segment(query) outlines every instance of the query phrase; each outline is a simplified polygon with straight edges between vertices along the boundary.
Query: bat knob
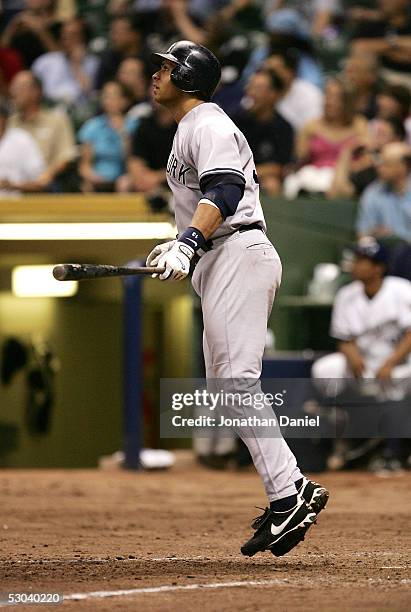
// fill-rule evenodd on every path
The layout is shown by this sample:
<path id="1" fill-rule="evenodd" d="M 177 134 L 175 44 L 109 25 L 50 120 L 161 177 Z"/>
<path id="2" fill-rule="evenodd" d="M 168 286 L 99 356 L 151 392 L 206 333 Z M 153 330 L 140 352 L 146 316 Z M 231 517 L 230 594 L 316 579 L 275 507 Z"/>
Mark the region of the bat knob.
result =
<path id="1" fill-rule="evenodd" d="M 53 268 L 53 275 L 55 279 L 61 281 L 65 279 L 66 274 L 66 270 L 64 265 L 58 265 Z"/>

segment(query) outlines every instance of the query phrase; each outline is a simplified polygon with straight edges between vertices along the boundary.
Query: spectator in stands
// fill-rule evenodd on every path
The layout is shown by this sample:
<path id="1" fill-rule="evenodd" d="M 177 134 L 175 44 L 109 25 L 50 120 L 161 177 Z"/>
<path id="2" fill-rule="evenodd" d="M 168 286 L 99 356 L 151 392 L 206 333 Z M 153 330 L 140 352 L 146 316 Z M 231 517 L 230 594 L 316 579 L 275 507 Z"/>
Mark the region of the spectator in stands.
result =
<path id="1" fill-rule="evenodd" d="M 385 84 L 381 89 L 376 98 L 377 111 L 376 116 L 380 118 L 396 117 L 402 121 L 405 122 L 409 115 L 411 102 L 411 90 L 403 85 Z"/>
<path id="2" fill-rule="evenodd" d="M 10 87 L 10 93 L 16 112 L 10 117 L 9 127 L 21 128 L 29 133 L 36 142 L 43 156 L 45 163 L 45 169 L 37 179 L 20 185 L 19 188 L 23 191 L 40 191 L 53 189 L 54 182 L 75 158 L 77 154 L 73 131 L 67 115 L 60 109 L 48 109 L 41 107 L 42 93 L 41 84 L 35 76 L 29 71 L 22 71 L 14 77 Z"/>
<path id="3" fill-rule="evenodd" d="M 32 72 L 41 80 L 44 94 L 47 98 L 55 102 L 62 102 L 69 104 L 80 102 L 89 96 L 93 88 L 99 61 L 96 56 L 87 53 L 87 35 L 85 25 L 80 19 L 75 18 L 67 21 L 62 25 L 59 40 L 62 51 L 49 52 L 41 56 L 33 63 Z"/>
<path id="4" fill-rule="evenodd" d="M 270 195 L 278 195 L 281 191 L 284 166 L 290 163 L 293 159 L 294 139 L 293 127 L 276 110 L 276 106 L 284 90 L 284 83 L 275 72 L 267 70 L 260 70 L 250 78 L 246 90 L 247 111 L 233 119 L 244 134 L 253 152 L 257 172 L 261 188 Z"/>
<path id="5" fill-rule="evenodd" d="M 44 53 L 58 50 L 58 23 L 55 18 L 55 0 L 26 0 L 24 10 L 16 14 L 10 21 L 6 27 L 2 35 L 1 40 L 2 45 L 15 49 L 20 55 L 25 67 L 30 68 L 35 59 Z"/>
<path id="6" fill-rule="evenodd" d="M 2 194 L 20 190 L 20 186 L 34 181 L 41 175 L 45 168 L 44 160 L 38 145 L 29 133 L 19 128 L 6 128 L 7 120 L 9 116 L 9 109 L 4 103 L 0 103 L 0 192 Z"/>
<path id="7" fill-rule="evenodd" d="M 377 179 L 377 171 L 376 162 L 379 153 L 384 146 L 392 142 L 404 142 L 406 134 L 402 121 L 394 117 L 385 119 L 374 119 L 373 128 L 369 136 L 368 142 L 361 143 L 354 143 L 344 148 L 341 152 L 337 162 L 334 178 L 330 189 L 326 195 L 331 198 L 338 197 L 359 197 L 367 186 Z"/>
<path id="8" fill-rule="evenodd" d="M 262 65 L 266 58 L 272 55 L 287 55 L 291 51 L 295 58 L 295 64 L 296 76 L 300 79 L 321 88 L 323 80 L 320 67 L 316 59 L 308 25 L 298 14 L 296 10 L 286 9 L 275 9 L 266 20 L 266 28 L 269 35 L 266 40 L 259 45 L 253 50 L 243 75 L 246 80 Z"/>
<path id="9" fill-rule="evenodd" d="M 367 19 L 359 23 L 353 34 L 352 49 L 361 53 L 376 53 L 381 62 L 383 79 L 394 83 L 400 83 L 411 87 L 411 17 L 409 0 L 379 0 L 380 13 L 378 19 Z"/>
<path id="10" fill-rule="evenodd" d="M 207 39 L 208 35 L 206 30 L 202 26 L 202 21 L 195 17 L 190 9 L 191 9 L 191 3 L 184 0 L 169 0 L 164 3 L 165 12 L 165 16 L 168 15 L 169 24 L 170 28 L 174 28 L 177 38 L 187 39 L 197 43 L 198 44 L 207 44 Z"/>
<path id="11" fill-rule="evenodd" d="M 106 82 L 114 80 L 117 72 L 122 61 L 128 57 L 139 57 L 142 51 L 142 38 L 138 22 L 133 18 L 126 16 L 118 16 L 113 19 L 110 25 L 110 31 L 109 36 L 110 44 L 108 49 L 102 54 L 99 68 L 96 79 L 96 88 L 100 90 Z"/>
<path id="12" fill-rule="evenodd" d="M 379 65 L 375 55 L 371 54 L 367 54 L 351 53 L 344 61 L 344 68 L 341 76 L 354 84 L 356 91 L 355 111 L 364 115 L 367 119 L 371 119 L 376 115 L 377 109 L 376 97 L 378 93 Z"/>
<path id="13" fill-rule="evenodd" d="M 316 386 L 324 396 L 333 399 L 349 387 L 367 397 L 367 406 L 374 401 L 401 401 L 411 393 L 411 282 L 406 279 L 386 276 L 388 253 L 383 244 L 371 237 L 364 237 L 357 245 L 351 273 L 354 281 L 339 290 L 336 296 L 332 313 L 331 334 L 338 342 L 338 352 L 323 357 L 316 361 L 312 368 L 312 375 Z M 361 423 L 361 405 L 357 405 L 355 411 L 350 416 L 351 420 Z"/>
<path id="14" fill-rule="evenodd" d="M 323 84 L 323 80 L 320 67 L 316 59 L 314 51 L 313 43 L 310 36 L 308 24 L 304 24 L 300 18 L 294 19 L 298 12 L 285 8 L 273 12 L 266 21 L 266 25 L 269 36 L 269 46 L 270 50 L 268 55 L 282 54 L 286 53 L 288 49 L 293 49 L 298 52 L 297 77 L 321 88 Z"/>
<path id="15" fill-rule="evenodd" d="M 375 236 L 395 236 L 411 242 L 411 148 L 405 143 L 391 143 L 382 148 L 380 161 L 377 167 L 379 180 L 372 183 L 364 192 L 360 201 L 360 206 L 356 225 L 357 231 L 360 236 L 371 234 Z"/>
<path id="16" fill-rule="evenodd" d="M 187 39 L 200 44 L 208 44 L 208 30 L 204 27 L 209 18 L 217 16 L 215 11 L 219 6 L 219 0 L 143 0 L 130 3 L 138 16 L 141 29 L 147 39 L 155 35 L 156 45 L 167 47 L 178 39 Z"/>
<path id="17" fill-rule="evenodd" d="M 176 129 L 175 123 L 168 110 L 156 105 L 151 115 L 142 119 L 133 136 L 130 159 L 128 165 L 128 181 L 122 183 L 122 190 L 143 192 L 149 196 L 157 195 L 166 184 L 166 167 Z"/>
<path id="18" fill-rule="evenodd" d="M 292 48 L 290 50 L 281 55 L 272 55 L 264 62 L 264 67 L 274 70 L 285 83 L 285 92 L 277 107 L 278 112 L 289 122 L 296 131 L 300 130 L 308 121 L 321 117 L 323 106 L 323 95 L 320 89 L 314 85 L 297 77 L 298 55 Z"/>
<path id="19" fill-rule="evenodd" d="M 294 199 L 300 192 L 317 193 L 325 193 L 329 190 L 333 180 L 337 161 L 342 150 L 347 146 L 354 143 L 360 144 L 368 137 L 367 122 L 364 117 L 355 114 L 354 106 L 355 100 L 355 92 L 351 84 L 340 78 L 328 79 L 325 91 L 324 113 L 322 117 L 308 122 L 302 130 L 297 134 L 296 149 L 297 159 L 302 166 L 298 171 L 286 177 L 284 184 L 284 192 L 287 198 Z"/>
<path id="20" fill-rule="evenodd" d="M 128 91 L 119 82 L 109 81 L 104 85 L 101 96 L 103 114 L 92 118 L 85 122 L 78 134 L 78 138 L 81 144 L 81 157 L 79 165 L 79 173 L 82 179 L 82 191 L 87 192 L 110 192 L 116 190 L 116 181 L 125 173 L 130 136 L 136 126 L 136 120 L 126 118 L 126 110 L 130 103 Z"/>
<path id="21" fill-rule="evenodd" d="M 131 98 L 131 107 L 128 111 L 127 116 L 137 119 L 148 115 L 151 111 L 151 105 L 148 99 L 148 81 L 145 72 L 144 64 L 141 59 L 129 57 L 122 61 L 117 72 L 116 80 L 129 90 Z"/>
<path id="22" fill-rule="evenodd" d="M 313 0 L 309 2 L 302 0 L 264 0 L 264 12 L 268 21 L 281 10 L 295 13 L 301 25 L 301 28 L 306 28 L 310 35 L 314 38 L 326 33 L 327 29 L 333 26 L 334 19 L 340 15 L 342 11 L 341 0 Z"/>
<path id="23" fill-rule="evenodd" d="M 381 89 L 377 97 L 377 117 L 384 117 L 393 116 L 397 117 L 404 123 L 409 115 L 411 102 L 411 91 L 409 88 L 402 85 L 386 84 Z"/>
<path id="24" fill-rule="evenodd" d="M 403 85 L 391 84 L 384 84 L 381 88 L 377 96 L 376 101 L 377 110 L 376 117 L 370 121 L 369 126 L 371 136 L 378 127 L 378 120 L 383 119 L 396 118 L 402 122 L 408 134 L 407 141 L 411 143 L 411 139 L 409 131 L 411 127 L 410 119 L 411 107 L 411 90 Z"/>

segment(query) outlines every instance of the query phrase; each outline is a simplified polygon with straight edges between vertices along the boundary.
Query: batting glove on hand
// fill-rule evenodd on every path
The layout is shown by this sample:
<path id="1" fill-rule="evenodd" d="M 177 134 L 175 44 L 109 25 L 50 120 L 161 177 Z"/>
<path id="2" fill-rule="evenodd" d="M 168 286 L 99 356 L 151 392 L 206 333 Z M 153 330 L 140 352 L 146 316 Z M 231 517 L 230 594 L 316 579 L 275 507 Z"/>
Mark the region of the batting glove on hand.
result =
<path id="1" fill-rule="evenodd" d="M 165 243 L 162 243 L 154 247 L 147 257 L 146 262 L 146 266 L 149 267 L 154 266 L 152 267 L 157 267 L 159 263 L 160 258 L 167 252 L 171 249 L 176 242 L 176 240 L 172 240 Z M 159 274 L 152 274 L 152 278 L 156 278 Z"/>
<path id="2" fill-rule="evenodd" d="M 190 262 L 195 253 L 191 247 L 179 241 L 175 241 L 175 243 L 170 250 L 161 256 L 158 262 L 158 267 L 165 267 L 165 272 L 159 275 L 159 280 L 167 280 L 178 281 L 184 279 L 188 274 L 190 270 Z"/>
<path id="3" fill-rule="evenodd" d="M 158 266 L 158 263 L 161 256 L 172 248 L 176 241 L 177 240 L 172 240 L 167 242 L 156 245 L 152 251 L 148 254 L 146 261 L 146 267 L 154 266 Z"/>

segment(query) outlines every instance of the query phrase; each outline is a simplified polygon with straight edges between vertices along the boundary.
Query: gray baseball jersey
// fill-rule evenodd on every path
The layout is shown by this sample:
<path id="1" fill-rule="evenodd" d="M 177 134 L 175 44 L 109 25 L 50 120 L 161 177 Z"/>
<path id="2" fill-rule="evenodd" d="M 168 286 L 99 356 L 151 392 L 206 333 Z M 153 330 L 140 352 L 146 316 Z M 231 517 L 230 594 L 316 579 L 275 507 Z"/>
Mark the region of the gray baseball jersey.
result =
<path id="1" fill-rule="evenodd" d="M 212 237 L 217 237 L 235 230 L 240 226 L 258 222 L 265 229 L 265 221 L 259 197 L 259 187 L 252 152 L 243 134 L 221 108 L 213 103 L 203 103 L 188 112 L 179 123 L 167 165 L 167 179 L 174 196 L 174 206 L 177 228 L 179 233 L 183 232 L 190 224 L 199 201 L 203 196 L 200 187 L 200 180 L 208 175 L 232 173 L 244 178 L 245 182 L 244 194 L 234 215 L 227 218 Z"/>

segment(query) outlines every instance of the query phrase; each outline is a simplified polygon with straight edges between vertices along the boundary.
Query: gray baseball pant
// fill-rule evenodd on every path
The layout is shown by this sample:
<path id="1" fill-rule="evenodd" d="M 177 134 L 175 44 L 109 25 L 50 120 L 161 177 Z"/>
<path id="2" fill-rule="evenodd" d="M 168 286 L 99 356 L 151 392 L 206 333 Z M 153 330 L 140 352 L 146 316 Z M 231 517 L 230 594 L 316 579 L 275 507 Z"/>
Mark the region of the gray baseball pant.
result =
<path id="1" fill-rule="evenodd" d="M 280 259 L 275 249 L 263 232 L 257 229 L 231 235 L 213 241 L 213 249 L 202 256 L 193 273 L 192 282 L 194 289 L 201 299 L 204 326 L 203 345 L 207 379 L 221 379 L 232 382 L 234 391 L 238 380 L 249 382 L 251 393 L 261 393 L 260 381 L 268 318 L 270 314 L 276 293 L 281 281 L 282 268 Z M 250 426 L 235 429 L 237 433 L 247 446 L 257 471 L 262 479 L 269 502 L 296 494 L 294 482 L 302 477 L 295 458 L 277 427 L 276 437 L 261 436 L 261 429 Z M 234 406 L 225 410 L 233 417 L 246 417 L 244 406 Z M 260 418 L 274 418 L 272 407 L 268 405 L 258 412 Z"/>

